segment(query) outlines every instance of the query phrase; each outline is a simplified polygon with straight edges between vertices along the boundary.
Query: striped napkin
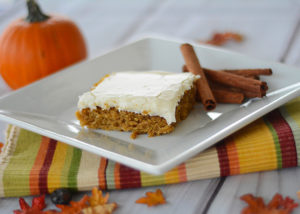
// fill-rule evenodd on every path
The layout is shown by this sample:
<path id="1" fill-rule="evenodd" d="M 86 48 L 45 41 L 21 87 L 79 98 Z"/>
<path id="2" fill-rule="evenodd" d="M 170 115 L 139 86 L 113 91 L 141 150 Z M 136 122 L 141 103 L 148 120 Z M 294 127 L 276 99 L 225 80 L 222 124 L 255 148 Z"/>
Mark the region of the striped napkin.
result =
<path id="1" fill-rule="evenodd" d="M 7 128 L 6 143 L 0 156 L 0 197 L 6 197 L 32 195 L 49 193 L 58 188 L 64 187 L 79 190 L 89 190 L 96 185 L 103 189 L 113 189 L 136 188 L 155 185 L 169 184 L 216 177 L 291 167 L 300 166 L 300 97 L 282 107 L 273 111 L 222 141 L 215 146 L 210 148 L 162 175 L 156 176 L 132 169 L 120 164 L 57 141 L 11 125 Z"/>

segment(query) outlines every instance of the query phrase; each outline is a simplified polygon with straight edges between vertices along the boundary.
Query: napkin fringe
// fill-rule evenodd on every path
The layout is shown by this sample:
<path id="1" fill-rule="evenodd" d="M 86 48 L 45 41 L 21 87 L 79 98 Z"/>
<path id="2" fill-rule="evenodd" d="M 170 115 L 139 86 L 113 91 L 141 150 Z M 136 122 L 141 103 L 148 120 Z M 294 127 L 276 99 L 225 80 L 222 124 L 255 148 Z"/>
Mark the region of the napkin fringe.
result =
<path id="1" fill-rule="evenodd" d="M 0 154 L 0 165 L 8 162 L 10 157 L 12 156 L 17 144 L 17 136 L 20 130 L 20 128 L 12 125 L 8 125 L 6 130 L 5 132 L 5 136 L 6 142 Z"/>

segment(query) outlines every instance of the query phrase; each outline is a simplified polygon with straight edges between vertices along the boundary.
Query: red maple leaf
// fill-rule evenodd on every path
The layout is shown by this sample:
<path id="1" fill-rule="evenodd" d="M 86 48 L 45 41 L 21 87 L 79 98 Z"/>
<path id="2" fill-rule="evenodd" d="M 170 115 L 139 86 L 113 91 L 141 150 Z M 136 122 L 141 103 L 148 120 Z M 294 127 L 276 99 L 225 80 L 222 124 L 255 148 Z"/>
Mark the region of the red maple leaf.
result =
<path id="1" fill-rule="evenodd" d="M 40 195 L 42 196 L 34 197 L 32 200 L 32 206 L 30 207 L 26 201 L 22 198 L 19 198 L 19 203 L 21 210 L 14 210 L 14 214 L 39 214 L 44 212 L 41 210 L 45 209 L 46 206 L 45 201 L 45 195 Z"/>

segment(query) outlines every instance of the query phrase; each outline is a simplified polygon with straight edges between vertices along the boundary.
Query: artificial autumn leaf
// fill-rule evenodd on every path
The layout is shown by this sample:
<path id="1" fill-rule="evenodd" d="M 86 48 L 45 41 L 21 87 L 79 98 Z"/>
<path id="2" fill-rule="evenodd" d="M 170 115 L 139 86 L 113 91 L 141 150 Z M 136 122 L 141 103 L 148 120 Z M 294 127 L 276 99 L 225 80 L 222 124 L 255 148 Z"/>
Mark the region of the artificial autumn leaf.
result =
<path id="1" fill-rule="evenodd" d="M 14 210 L 14 214 L 42 214 L 43 212 L 42 210 L 46 207 L 45 200 L 45 195 L 42 195 L 38 197 L 34 197 L 32 200 L 32 204 L 31 208 L 23 198 L 19 198 L 19 203 L 21 210 Z"/>
<path id="2" fill-rule="evenodd" d="M 159 189 L 158 189 L 154 192 L 146 192 L 146 197 L 142 197 L 137 200 L 136 199 L 136 203 L 147 204 L 149 206 L 155 206 L 161 204 L 165 204 L 166 202 L 166 201 L 161 190 Z"/>
<path id="3" fill-rule="evenodd" d="M 99 205 L 95 206 L 92 206 L 82 209 L 81 213 L 84 214 L 110 214 L 117 208 L 117 204 L 115 203 L 110 203 L 108 204 Z"/>
<path id="4" fill-rule="evenodd" d="M 82 209 L 88 207 L 87 202 L 89 198 L 87 195 L 84 195 L 82 199 L 80 201 L 76 202 L 72 201 L 70 202 L 70 206 L 66 205 L 57 205 L 55 206 L 61 209 L 61 214 L 73 214 L 80 213 L 80 212 Z"/>
<path id="5" fill-rule="evenodd" d="M 55 210 L 51 210 L 43 211 L 46 206 L 45 201 L 45 195 L 40 196 L 32 199 L 32 207 L 29 206 L 26 201 L 22 198 L 19 199 L 19 202 L 21 210 L 15 210 L 13 214 L 110 214 L 117 208 L 117 204 L 113 203 L 107 204 L 108 199 L 110 194 L 106 194 L 103 198 L 102 192 L 95 187 L 92 191 L 92 196 L 84 195 L 82 199 L 77 202 L 71 201 L 70 206 L 64 205 L 55 205 L 62 210 L 60 212 Z"/>
<path id="6" fill-rule="evenodd" d="M 288 214 L 292 212 L 294 208 L 298 207 L 298 203 L 294 203 L 294 200 L 288 197 L 284 198 L 279 194 L 274 195 L 271 201 L 266 205 L 261 197 L 256 197 L 251 194 L 247 194 L 240 197 L 240 199 L 244 201 L 249 205 L 241 211 L 241 214 Z"/>
<path id="7" fill-rule="evenodd" d="M 48 211 L 44 211 L 41 213 L 46 214 L 60 214 L 62 213 L 56 210 L 46 210 Z"/>
<path id="8" fill-rule="evenodd" d="M 298 191 L 297 194 L 299 201 L 300 199 L 300 191 Z"/>
<path id="9" fill-rule="evenodd" d="M 109 196 L 108 192 L 103 198 L 102 192 L 100 189 L 99 191 L 97 187 L 94 187 L 92 190 L 92 196 L 90 196 L 88 200 L 90 205 L 91 206 L 93 207 L 94 206 L 106 204 L 108 201 Z"/>
<path id="10" fill-rule="evenodd" d="M 201 43 L 209 44 L 217 46 L 221 46 L 228 42 L 229 41 L 242 42 L 244 39 L 243 35 L 237 33 L 229 32 L 226 32 L 222 33 L 215 33 L 212 37 L 212 38 L 204 42 L 202 41 L 197 41 Z"/>
<path id="11" fill-rule="evenodd" d="M 46 208 L 45 199 L 45 195 L 41 195 L 43 196 L 35 197 L 32 199 L 32 207 L 34 208 L 38 208 L 36 209 L 42 210 Z"/>
<path id="12" fill-rule="evenodd" d="M 2 152 L 2 148 L 4 145 L 1 141 L 0 143 L 0 154 Z"/>
<path id="13" fill-rule="evenodd" d="M 19 204 L 22 211 L 26 211 L 26 210 L 30 209 L 30 207 L 24 199 L 25 198 L 19 198 Z"/>

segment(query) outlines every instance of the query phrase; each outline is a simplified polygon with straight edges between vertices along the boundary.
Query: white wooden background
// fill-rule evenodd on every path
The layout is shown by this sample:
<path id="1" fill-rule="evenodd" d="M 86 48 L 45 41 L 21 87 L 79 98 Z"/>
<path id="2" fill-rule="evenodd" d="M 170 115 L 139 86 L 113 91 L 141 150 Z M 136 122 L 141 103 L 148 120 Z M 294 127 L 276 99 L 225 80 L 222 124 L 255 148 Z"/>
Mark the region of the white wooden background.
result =
<path id="1" fill-rule="evenodd" d="M 44 10 L 56 14 L 63 14 L 69 17 L 79 25 L 87 41 L 89 52 L 89 57 L 92 58 L 111 49 L 122 45 L 145 35 L 158 34 L 182 39 L 195 40 L 208 38 L 214 32 L 232 31 L 241 33 L 246 36 L 246 41 L 240 44 L 230 43 L 223 47 L 262 59 L 282 62 L 293 65 L 300 66 L 300 1 L 294 0 L 259 0 L 245 1 L 229 0 L 225 1 L 219 0 L 138 0 L 79 0 L 40 0 L 41 5 Z M 242 194 L 251 193 L 261 196 L 268 200 L 277 192 L 284 195 L 288 195 L 296 199 L 296 191 L 300 189 L 300 169 L 294 168 L 277 171 L 263 172 L 222 178 L 210 179 L 180 184 L 164 186 L 160 187 L 164 193 L 168 202 L 166 205 L 151 208 L 133 203 L 147 191 L 155 190 L 157 187 L 126 190 L 110 191 L 111 196 L 110 201 L 116 201 L 120 206 L 115 213 L 170 213 L 174 214 L 189 213 L 239 213 L 245 205 L 239 198 Z M 0 13 L 0 33 L 13 20 L 26 14 L 24 1 L 19 0 L 5 12 Z M 14 198 L 1 198 L 0 203 L 0 213 L 10 213 L 18 207 L 18 200 Z M 0 96 L 9 93 L 10 89 L 5 85 L 0 76 Z M 0 122 L 0 130 L 5 130 L 6 124 Z M 1 132 L 0 141 L 4 141 L 4 136 Z M 300 213 L 299 207 L 294 213 Z M 51 203 L 48 197 L 46 202 Z M 300 79 L 300 75 L 294 78 Z M 31 197 L 25 197 L 29 201 Z"/>

